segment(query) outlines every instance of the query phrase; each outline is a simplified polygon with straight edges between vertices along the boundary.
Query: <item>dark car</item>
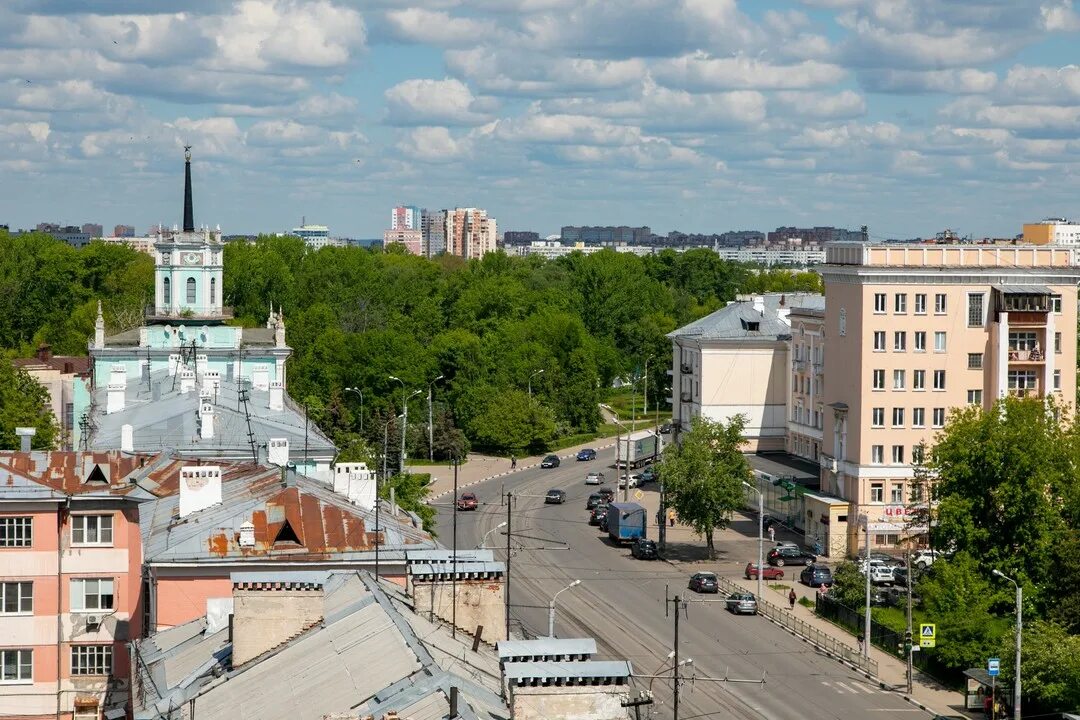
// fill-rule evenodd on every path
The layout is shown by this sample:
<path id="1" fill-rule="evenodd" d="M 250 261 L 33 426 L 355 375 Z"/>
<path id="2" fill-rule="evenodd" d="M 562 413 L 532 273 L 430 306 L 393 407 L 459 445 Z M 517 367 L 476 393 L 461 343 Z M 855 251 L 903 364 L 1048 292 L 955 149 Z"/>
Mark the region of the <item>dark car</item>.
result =
<path id="1" fill-rule="evenodd" d="M 476 495 L 470 492 L 462 493 L 457 503 L 458 510 L 476 510 L 478 506 L 478 500 Z"/>
<path id="2" fill-rule="evenodd" d="M 586 504 L 586 509 L 591 510 L 595 508 L 599 505 L 605 503 L 605 497 L 599 493 L 592 493 L 589 497 Z"/>
<path id="3" fill-rule="evenodd" d="M 800 582 L 811 587 L 831 587 L 833 584 L 833 576 L 830 568 L 819 565 L 807 565 L 800 574 Z"/>
<path id="4" fill-rule="evenodd" d="M 668 434 L 672 432 L 672 423 L 668 422 L 664 422 L 666 423 L 661 424 L 659 429 L 661 434 Z"/>
<path id="5" fill-rule="evenodd" d="M 718 593 L 718 583 L 716 575 L 710 572 L 699 572 L 691 576 L 688 584 L 688 588 L 700 593 Z"/>
<path id="6" fill-rule="evenodd" d="M 561 504 L 565 501 L 566 493 L 560 489 L 550 489 L 545 496 L 545 504 Z"/>
<path id="7" fill-rule="evenodd" d="M 544 457 L 541 463 L 541 468 L 555 468 L 560 466 L 560 460 L 558 456 L 552 454 Z"/>
<path id="8" fill-rule="evenodd" d="M 789 546 L 775 548 L 768 553 L 767 560 L 770 565 L 782 567 L 786 565 L 810 565 L 817 560 L 817 555 Z"/>
<path id="9" fill-rule="evenodd" d="M 634 558 L 645 560 L 654 560 L 658 558 L 658 550 L 656 542 L 653 540 L 642 538 L 638 538 L 631 546 L 631 553 Z"/>
<path id="10" fill-rule="evenodd" d="M 589 523 L 591 525 L 597 525 L 604 526 L 606 519 L 606 515 L 608 508 L 606 504 L 599 504 L 590 512 Z"/>
<path id="11" fill-rule="evenodd" d="M 614 500 L 615 493 L 614 489 L 610 488 L 601 488 L 597 493 L 604 497 L 606 502 L 610 502 Z"/>
<path id="12" fill-rule="evenodd" d="M 769 566 L 765 566 L 762 575 L 763 580 L 782 580 L 784 577 L 784 571 L 780 568 Z M 748 562 L 745 568 L 744 574 L 747 579 L 756 579 L 758 575 L 758 571 L 756 563 L 752 562 Z"/>
<path id="13" fill-rule="evenodd" d="M 655 482 L 658 478 L 658 474 L 652 466 L 648 466 L 640 474 L 640 483 L 648 483 Z"/>
<path id="14" fill-rule="evenodd" d="M 589 448 L 584 448 L 577 453 L 576 458 L 577 461 L 590 461 L 595 460 L 597 454 L 595 449 Z"/>

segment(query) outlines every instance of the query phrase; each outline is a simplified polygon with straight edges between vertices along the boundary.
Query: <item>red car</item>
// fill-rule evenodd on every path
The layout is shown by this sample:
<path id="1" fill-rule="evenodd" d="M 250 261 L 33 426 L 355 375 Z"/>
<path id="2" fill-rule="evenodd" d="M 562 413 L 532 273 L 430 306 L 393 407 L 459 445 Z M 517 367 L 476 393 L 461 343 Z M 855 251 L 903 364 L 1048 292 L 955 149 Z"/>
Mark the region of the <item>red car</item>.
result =
<path id="1" fill-rule="evenodd" d="M 766 566 L 762 575 L 763 579 L 768 580 L 782 580 L 784 577 L 784 571 L 779 567 Z M 748 579 L 756 579 L 758 574 L 757 567 L 753 562 L 748 562 L 745 569 L 745 577 Z"/>
<path id="2" fill-rule="evenodd" d="M 462 494 L 458 500 L 457 504 L 458 510 L 476 510 L 478 506 L 478 500 L 475 494 L 470 492 Z"/>

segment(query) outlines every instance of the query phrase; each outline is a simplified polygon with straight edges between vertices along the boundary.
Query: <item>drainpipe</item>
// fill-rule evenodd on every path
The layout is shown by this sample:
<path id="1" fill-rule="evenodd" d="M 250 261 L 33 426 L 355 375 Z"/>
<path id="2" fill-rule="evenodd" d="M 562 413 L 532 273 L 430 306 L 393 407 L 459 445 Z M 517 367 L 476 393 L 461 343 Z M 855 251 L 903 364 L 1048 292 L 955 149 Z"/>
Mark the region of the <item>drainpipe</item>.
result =
<path id="1" fill-rule="evenodd" d="M 57 687 L 56 698 L 56 720 L 61 720 L 62 708 L 62 690 L 61 686 L 63 631 L 62 593 L 63 587 L 62 555 L 63 549 L 63 530 L 66 518 L 70 509 L 71 496 L 67 495 L 63 504 L 58 507 L 57 548 L 57 606 L 56 613 L 57 631 L 57 651 L 56 674 Z"/>

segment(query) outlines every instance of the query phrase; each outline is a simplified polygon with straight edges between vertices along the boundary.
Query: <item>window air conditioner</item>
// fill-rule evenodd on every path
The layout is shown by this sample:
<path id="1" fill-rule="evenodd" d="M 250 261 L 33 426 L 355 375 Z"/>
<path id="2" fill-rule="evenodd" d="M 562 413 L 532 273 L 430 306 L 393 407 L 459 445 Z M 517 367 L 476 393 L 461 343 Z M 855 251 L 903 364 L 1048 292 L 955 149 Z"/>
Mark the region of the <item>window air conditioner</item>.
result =
<path id="1" fill-rule="evenodd" d="M 85 615 L 87 630 L 97 630 L 100 626 L 104 617 L 100 615 Z"/>

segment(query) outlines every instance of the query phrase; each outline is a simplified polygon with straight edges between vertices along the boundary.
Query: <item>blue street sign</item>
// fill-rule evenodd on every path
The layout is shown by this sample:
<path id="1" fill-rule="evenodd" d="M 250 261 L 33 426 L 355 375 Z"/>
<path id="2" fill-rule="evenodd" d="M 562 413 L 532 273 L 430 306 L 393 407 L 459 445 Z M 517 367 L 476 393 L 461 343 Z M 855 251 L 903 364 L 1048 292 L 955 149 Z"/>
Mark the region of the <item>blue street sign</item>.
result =
<path id="1" fill-rule="evenodd" d="M 990 658 L 988 661 L 988 675 L 992 677 L 998 676 L 1000 671 L 1000 658 Z"/>

